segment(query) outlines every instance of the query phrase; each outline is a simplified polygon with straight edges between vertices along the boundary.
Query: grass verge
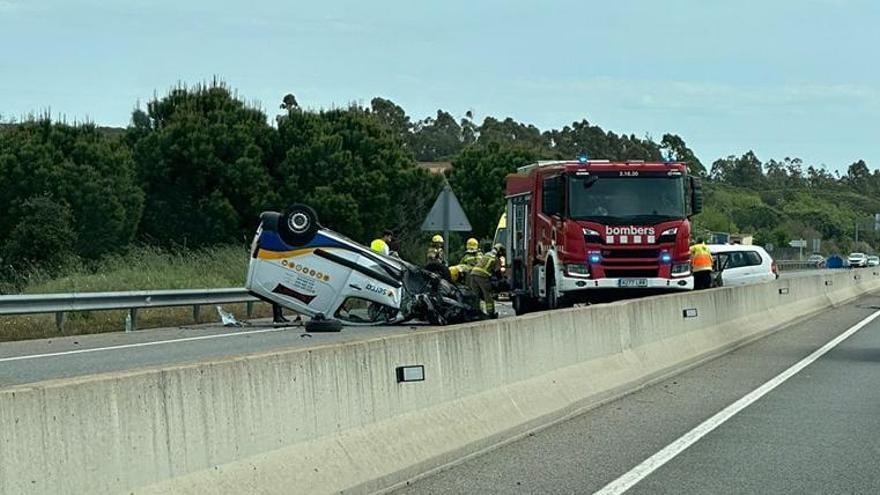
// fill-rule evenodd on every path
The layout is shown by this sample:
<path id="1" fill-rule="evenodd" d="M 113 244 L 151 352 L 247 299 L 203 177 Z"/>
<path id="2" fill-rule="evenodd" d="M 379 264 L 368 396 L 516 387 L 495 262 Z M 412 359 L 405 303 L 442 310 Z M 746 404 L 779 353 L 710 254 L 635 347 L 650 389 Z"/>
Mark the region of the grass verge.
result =
<path id="1" fill-rule="evenodd" d="M 133 249 L 126 254 L 112 256 L 95 263 L 88 264 L 78 261 L 69 262 L 64 269 L 54 272 L 37 269 L 30 273 L 25 286 L 19 293 L 31 294 L 172 289 L 189 289 L 243 287 L 248 259 L 246 248 L 238 246 L 222 246 L 214 248 L 184 252 L 171 252 L 152 247 L 141 247 Z M 67 313 L 63 335 L 57 330 L 54 315 L 13 316 L 0 317 L 0 341 L 20 340 L 119 331 L 124 330 L 125 311 L 89 312 Z M 144 309 L 138 312 L 138 330 L 193 324 L 192 307 Z M 220 321 L 216 309 L 211 306 L 203 306 L 201 312 L 201 322 Z M 246 308 L 244 304 L 222 306 L 224 310 L 232 312 L 239 319 L 246 319 Z M 254 308 L 254 317 L 271 316 L 271 307 L 264 303 L 257 303 Z"/>

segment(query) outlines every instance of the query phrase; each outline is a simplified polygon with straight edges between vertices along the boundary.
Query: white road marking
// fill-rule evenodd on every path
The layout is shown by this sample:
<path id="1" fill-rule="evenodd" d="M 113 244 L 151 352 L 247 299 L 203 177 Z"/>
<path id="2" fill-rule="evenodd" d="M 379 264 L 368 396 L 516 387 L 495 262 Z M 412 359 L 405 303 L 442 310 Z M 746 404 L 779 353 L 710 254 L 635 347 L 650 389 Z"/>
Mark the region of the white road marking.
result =
<path id="1" fill-rule="evenodd" d="M 199 336 L 177 339 L 145 342 L 104 347 L 94 348 L 80 349 L 50 353 L 18 356 L 0 358 L 0 363 L 59 356 L 114 350 L 121 349 L 153 346 L 174 343 L 212 339 L 236 336 L 242 336 L 286 330 L 291 327 L 279 327 L 266 329 L 245 331 L 230 333 Z"/>
<path id="2" fill-rule="evenodd" d="M 724 409 L 670 444 L 623 475 L 596 492 L 595 495 L 603 495 L 622 494 L 706 435 L 750 405 L 780 385 L 831 350 L 849 337 L 880 316 L 879 310 L 859 322 L 805 358 Z"/>

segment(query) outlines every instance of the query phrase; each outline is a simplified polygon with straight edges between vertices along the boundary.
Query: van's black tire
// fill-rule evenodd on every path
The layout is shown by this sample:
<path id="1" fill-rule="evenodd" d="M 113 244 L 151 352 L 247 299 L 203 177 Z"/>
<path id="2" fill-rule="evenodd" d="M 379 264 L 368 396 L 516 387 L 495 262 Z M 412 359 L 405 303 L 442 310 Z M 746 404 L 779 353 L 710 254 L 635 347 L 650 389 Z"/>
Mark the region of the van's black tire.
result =
<path id="1" fill-rule="evenodd" d="M 293 204 L 287 209 L 278 222 L 278 233 L 284 242 L 293 246 L 301 246 L 309 243 L 314 237 L 320 228 L 319 222 L 316 212 L 309 206 L 302 204 Z"/>
<path id="2" fill-rule="evenodd" d="M 318 333 L 323 332 L 339 332 L 344 328 L 340 321 L 332 319 L 311 319 L 304 324 L 304 329 L 308 332 Z"/>

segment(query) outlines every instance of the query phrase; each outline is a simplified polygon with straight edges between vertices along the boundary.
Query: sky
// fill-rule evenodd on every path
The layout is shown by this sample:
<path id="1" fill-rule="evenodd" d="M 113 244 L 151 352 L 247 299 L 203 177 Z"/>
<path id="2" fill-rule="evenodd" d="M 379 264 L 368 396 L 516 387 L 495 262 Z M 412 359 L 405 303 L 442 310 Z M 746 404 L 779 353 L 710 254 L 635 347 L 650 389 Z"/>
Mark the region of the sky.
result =
<path id="1" fill-rule="evenodd" d="M 471 109 L 479 122 L 484 116 L 509 117 L 549 130 L 585 119 L 608 130 L 658 139 L 666 132 L 678 133 L 707 165 L 719 157 L 754 150 L 760 159 L 800 157 L 804 162 L 844 171 L 850 163 L 863 158 L 872 169 L 880 167 L 880 7 L 877 0 L 706 0 L 526 1 L 522 0 L 342 1 L 104 0 L 0 0 L 0 115 L 7 120 L 50 110 L 52 115 L 111 126 L 127 126 L 133 108 L 177 85 L 221 79 L 248 101 L 275 115 L 282 95 L 292 91 L 302 106 L 314 109 L 368 102 L 375 96 L 390 98 L 417 120 L 443 109 L 459 117 Z"/>

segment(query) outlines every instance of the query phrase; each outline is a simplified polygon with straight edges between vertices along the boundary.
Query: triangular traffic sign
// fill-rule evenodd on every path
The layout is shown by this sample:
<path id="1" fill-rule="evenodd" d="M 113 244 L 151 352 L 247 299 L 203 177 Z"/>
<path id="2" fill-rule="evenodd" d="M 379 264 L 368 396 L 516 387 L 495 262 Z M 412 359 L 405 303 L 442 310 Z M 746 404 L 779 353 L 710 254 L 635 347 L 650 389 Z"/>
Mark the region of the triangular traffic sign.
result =
<path id="1" fill-rule="evenodd" d="M 422 231 L 472 231 L 471 225 L 457 198 L 448 184 L 446 184 L 431 209 L 421 227 Z"/>

